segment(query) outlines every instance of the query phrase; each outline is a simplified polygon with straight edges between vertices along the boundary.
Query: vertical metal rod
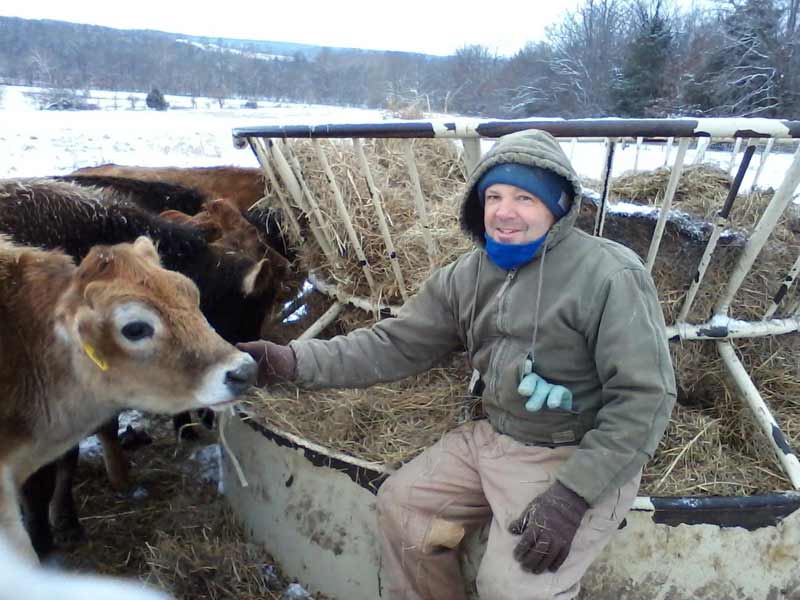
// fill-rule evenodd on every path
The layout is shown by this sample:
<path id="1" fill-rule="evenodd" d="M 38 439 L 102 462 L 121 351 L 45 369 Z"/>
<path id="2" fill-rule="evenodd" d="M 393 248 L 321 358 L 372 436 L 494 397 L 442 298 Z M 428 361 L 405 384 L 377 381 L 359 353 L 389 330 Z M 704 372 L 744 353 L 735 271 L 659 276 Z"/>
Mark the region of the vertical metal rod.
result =
<path id="1" fill-rule="evenodd" d="M 673 166 L 671 172 L 664 198 L 660 210 L 659 219 L 656 225 L 646 261 L 646 269 L 651 273 L 660 244 L 671 207 L 672 202 L 682 173 L 685 155 L 689 144 L 690 138 L 681 138 L 678 148 L 678 152 Z"/>
<path id="2" fill-rule="evenodd" d="M 636 137 L 635 159 L 634 157 L 633 173 L 638 172 L 639 159 L 643 141 L 643 137 Z"/>
<path id="3" fill-rule="evenodd" d="M 290 166 L 300 186 L 308 208 L 307 213 L 313 215 L 318 225 L 319 230 L 329 249 L 326 253 L 327 254 L 331 265 L 338 265 L 342 264 L 339 251 L 337 252 L 338 245 L 330 232 L 329 225 L 321 211 L 319 203 L 306 182 L 303 173 L 303 168 L 288 141 L 284 141 L 284 147 L 289 160 Z"/>
<path id="4" fill-rule="evenodd" d="M 376 291 L 374 281 L 371 274 L 369 264 L 357 234 L 352 223 L 352 219 L 346 206 L 340 189 L 320 143 L 319 139 L 313 139 L 312 143 L 316 151 L 318 159 L 328 180 L 329 185 L 333 193 L 338 215 L 344 225 L 350 243 L 356 255 L 358 262 L 361 267 L 370 290 L 371 295 L 375 295 Z"/>
<path id="5" fill-rule="evenodd" d="M 312 234 L 331 265 L 336 264 L 337 258 L 319 223 L 314 220 L 311 209 L 304 199 L 304 191 L 294 174 L 290 165 L 276 142 L 271 145 L 272 155 L 279 174 L 290 194 L 295 204 L 309 217 L 308 221 Z"/>
<path id="6" fill-rule="evenodd" d="M 577 146 L 578 142 L 578 138 L 572 138 L 572 140 L 570 146 L 569 159 L 571 163 L 574 158 L 574 156 Z"/>
<path id="7" fill-rule="evenodd" d="M 666 142 L 665 149 L 664 166 L 666 167 L 669 163 L 671 156 L 674 141 L 674 137 L 668 137 Z"/>
<path id="8" fill-rule="evenodd" d="M 301 334 L 297 338 L 297 340 L 304 340 L 314 338 L 322 332 L 328 325 L 334 321 L 344 308 L 344 305 L 337 301 L 335 301 L 327 311 L 322 315 Z"/>
<path id="9" fill-rule="evenodd" d="M 800 462 L 774 417 L 750 378 L 745 368 L 739 360 L 732 345 L 729 341 L 719 341 L 717 346 L 726 368 L 731 375 L 754 416 L 757 423 L 770 442 L 771 446 L 784 470 L 787 474 L 795 490 L 800 489 Z"/>
<path id="10" fill-rule="evenodd" d="M 794 190 L 800 182 L 800 147 L 798 147 L 792 162 L 779 188 L 776 192 L 759 220 L 750 236 L 729 280 L 725 291 L 719 300 L 715 309 L 715 314 L 727 314 L 733 299 L 783 212 L 792 200 Z"/>
<path id="11" fill-rule="evenodd" d="M 783 279 L 779 289 L 773 298 L 770 306 L 765 313 L 764 320 L 771 319 L 776 311 L 779 304 L 784 298 L 800 272 L 800 257 L 799 255 L 795 262 Z"/>
<path id="12" fill-rule="evenodd" d="M 262 168 L 271 184 L 274 191 L 277 196 L 284 214 L 288 220 L 295 234 L 298 241 L 302 241 L 304 237 L 302 231 L 302 229 L 292 208 L 289 203 L 285 193 L 281 187 L 271 166 L 266 143 L 264 138 L 248 138 Z"/>
<path id="13" fill-rule="evenodd" d="M 616 143 L 613 141 L 606 140 L 606 154 L 603 167 L 602 179 L 603 183 L 600 206 L 595 218 L 594 231 L 594 236 L 602 237 L 604 227 L 605 217 L 607 212 L 608 198 L 610 197 L 611 183 L 611 175 L 613 168 L 613 161 Z"/>
<path id="14" fill-rule="evenodd" d="M 728 174 L 732 173 L 736 158 L 740 149 L 742 142 L 742 138 L 736 138 L 732 152 L 727 170 Z"/>
<path id="15" fill-rule="evenodd" d="M 385 215 L 383 208 L 383 204 L 380 193 L 376 186 L 364 152 L 362 140 L 354 137 L 353 141 L 356 154 L 358 158 L 362 173 L 366 180 L 381 232 L 393 272 L 398 285 L 401 296 L 404 301 L 408 300 L 408 295 L 404 278 Z"/>
<path id="16" fill-rule="evenodd" d="M 463 152 L 463 158 L 467 173 L 468 178 L 474 170 L 481 156 L 481 142 L 480 138 L 462 138 Z"/>
<path id="17" fill-rule="evenodd" d="M 751 185 L 751 191 L 756 191 L 758 182 L 762 173 L 767 159 L 771 151 L 774 144 L 775 140 L 774 138 L 769 138 L 767 142 L 765 147 L 760 156 L 760 161 L 755 175 L 753 181 Z"/>
<path id="18" fill-rule="evenodd" d="M 696 153 L 693 162 L 694 165 L 700 164 L 703 162 L 705 155 L 707 149 L 711 143 L 711 137 L 703 137 L 698 139 Z"/>
<path id="19" fill-rule="evenodd" d="M 411 140 L 407 140 L 404 146 L 404 154 L 407 167 L 414 190 L 414 197 L 418 218 L 422 227 L 423 237 L 425 242 L 431 268 L 435 267 L 434 258 L 438 253 L 437 245 L 432 237 L 430 230 L 430 225 L 428 216 L 422 191 Z"/>
<path id="20" fill-rule="evenodd" d="M 728 221 L 731 209 L 740 189 L 743 179 L 748 168 L 755 150 L 755 146 L 747 146 L 737 173 L 722 208 L 717 214 L 710 238 L 699 263 L 697 271 L 688 291 L 681 309 L 675 322 L 680 323 L 685 321 L 702 281 L 722 231 Z"/>

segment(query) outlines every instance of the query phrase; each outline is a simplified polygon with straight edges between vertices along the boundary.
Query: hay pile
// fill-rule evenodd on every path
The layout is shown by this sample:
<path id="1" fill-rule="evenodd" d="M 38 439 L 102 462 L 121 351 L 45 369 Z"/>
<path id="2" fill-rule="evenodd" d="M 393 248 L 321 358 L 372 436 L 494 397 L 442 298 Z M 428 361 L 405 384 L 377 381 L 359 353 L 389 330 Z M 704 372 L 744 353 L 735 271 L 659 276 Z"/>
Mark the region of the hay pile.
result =
<path id="1" fill-rule="evenodd" d="M 469 372 L 464 355 L 459 354 L 424 374 L 391 384 L 380 384 L 364 390 L 340 389 L 315 391 L 299 390 L 294 386 L 274 386 L 268 392 L 258 391 L 247 404 L 246 411 L 260 421 L 265 421 L 285 431 L 299 435 L 326 447 L 367 461 L 394 464 L 406 462 L 430 445 L 476 410 L 475 401 L 465 393 Z"/>
<path id="2" fill-rule="evenodd" d="M 376 286 L 372 295 L 335 204 L 335 197 L 312 143 L 307 141 L 292 142 L 291 149 L 301 164 L 304 178 L 319 205 L 324 218 L 326 235 L 334 241 L 340 260 L 332 267 L 309 231 L 299 250 L 301 265 L 309 270 L 324 267 L 330 280 L 338 283 L 343 291 L 355 296 L 369 296 L 390 303 L 400 303 L 402 299 L 381 234 L 366 180 L 362 175 L 355 149 L 350 142 L 332 142 L 324 140 L 322 146 L 343 197 Z M 408 172 L 404 155 L 404 140 L 378 140 L 365 140 L 364 149 L 376 187 L 380 190 L 399 263 L 409 292 L 413 294 L 429 273 L 431 265 L 416 211 L 414 186 Z M 445 265 L 472 245 L 466 237 L 458 233 L 458 194 L 462 191 L 466 175 L 456 147 L 450 140 L 415 139 L 413 149 L 429 220 L 429 231 L 439 251 L 432 261 L 435 266 Z"/>
<path id="3" fill-rule="evenodd" d="M 791 488 L 788 480 L 725 371 L 716 351 L 706 342 L 682 342 L 670 346 L 681 400 L 655 459 L 646 467 L 642 492 L 663 495 L 750 494 Z M 406 460 L 460 422 L 463 416 L 464 390 L 469 373 L 464 364 L 455 364 L 427 376 L 363 391 L 300 391 L 290 388 L 256 401 L 258 417 L 323 445 L 371 461 L 394 462 Z M 653 271 L 666 322 L 674 323 L 711 230 L 709 223 L 724 202 L 731 181 L 726 172 L 706 165 L 686 168 L 675 200 L 677 208 L 691 216 L 669 222 Z M 793 446 L 800 447 L 800 370 L 796 357 L 800 354 L 800 339 L 796 333 L 775 338 L 735 341 L 740 356 Z M 778 287 L 779 277 L 790 267 L 800 251 L 798 216 L 790 211 L 784 215 L 734 301 L 731 315 L 741 320 L 761 319 Z M 705 323 L 725 285 L 746 238 L 771 196 L 757 193 L 738 197 L 731 215 L 731 228 L 741 232 L 721 240 L 689 316 L 689 322 Z M 392 216 L 394 232 L 413 231 L 416 223 L 411 196 L 399 192 L 408 182 L 398 148 L 378 140 L 368 155 L 380 166 L 381 182 L 375 181 L 385 192 L 386 209 Z M 416 140 L 423 187 L 433 206 L 448 207 L 440 224 L 451 227 L 441 238 L 465 239 L 459 232 L 453 202 L 464 179 L 457 177 L 437 192 L 428 178 L 460 171 L 441 157 L 458 158 L 447 150 L 431 150 L 440 160 L 421 173 L 427 162 L 422 149 L 428 141 Z M 608 214 L 604 235 L 628 246 L 645 258 L 656 219 Z M 667 168 L 618 180 L 613 183 L 612 197 L 652 204 L 660 202 L 669 177 Z M 429 270 L 421 236 L 417 235 L 402 247 L 406 257 L 416 256 L 409 280 L 418 282 Z M 370 321 L 370 317 L 352 308 L 326 336 L 346 332 Z M 312 158 L 305 157 L 309 177 L 321 198 L 327 185 L 320 168 L 314 171 Z M 336 277 L 357 282 L 358 293 L 365 293 L 358 266 L 346 274 L 336 270 Z M 392 277 L 387 265 L 382 294 L 395 300 Z M 358 229 L 367 239 L 369 229 L 377 230 L 365 213 Z M 320 265 L 320 252 L 306 254 L 307 264 Z M 582 215 L 580 224 L 590 231 L 593 215 Z M 350 202 L 368 197 L 365 188 L 350 196 Z M 783 306 L 791 305 L 798 294 L 795 289 Z"/>

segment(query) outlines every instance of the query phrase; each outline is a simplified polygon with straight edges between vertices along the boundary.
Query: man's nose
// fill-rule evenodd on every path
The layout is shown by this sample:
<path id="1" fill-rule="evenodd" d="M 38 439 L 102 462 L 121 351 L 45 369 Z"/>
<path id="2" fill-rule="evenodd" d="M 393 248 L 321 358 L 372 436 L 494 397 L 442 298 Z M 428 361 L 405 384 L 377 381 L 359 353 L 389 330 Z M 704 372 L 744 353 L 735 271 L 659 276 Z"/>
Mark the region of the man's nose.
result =
<path id="1" fill-rule="evenodd" d="M 501 218 L 510 217 L 514 217 L 516 214 L 514 205 L 513 200 L 506 198 L 502 198 L 498 203 L 496 211 L 496 215 Z"/>

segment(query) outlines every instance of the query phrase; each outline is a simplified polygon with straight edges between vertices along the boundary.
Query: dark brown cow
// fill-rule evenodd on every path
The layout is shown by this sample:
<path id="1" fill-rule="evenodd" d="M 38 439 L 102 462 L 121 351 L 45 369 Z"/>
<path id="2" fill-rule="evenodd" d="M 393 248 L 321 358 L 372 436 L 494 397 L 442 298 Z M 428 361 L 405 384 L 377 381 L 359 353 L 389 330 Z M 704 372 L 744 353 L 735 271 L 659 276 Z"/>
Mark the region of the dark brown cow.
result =
<path id="1" fill-rule="evenodd" d="M 140 237 L 132 244 L 94 247 L 77 266 L 68 254 L 16 245 L 6 238 L 0 239 L 0 531 L 33 562 L 37 558 L 22 524 L 17 493 L 23 482 L 43 465 L 58 457 L 119 410 L 130 407 L 157 413 L 174 413 L 200 407 L 220 408 L 232 402 L 255 381 L 255 361 L 223 340 L 209 325 L 199 308 L 201 298 L 196 285 L 186 276 L 162 268 L 155 247 L 148 237 Z M 6 194 L 11 189 L 31 189 L 18 183 L 6 184 L 1 188 Z"/>
<path id="2" fill-rule="evenodd" d="M 162 182 L 180 185 L 193 189 L 209 198 L 227 198 L 242 212 L 246 212 L 265 195 L 265 181 L 261 169 L 229 166 L 202 167 L 194 168 L 125 166 L 113 164 L 105 164 L 94 167 L 86 167 L 77 170 L 70 175 L 87 175 L 125 178 L 143 181 Z M 181 209 L 175 205 L 167 208 Z"/>

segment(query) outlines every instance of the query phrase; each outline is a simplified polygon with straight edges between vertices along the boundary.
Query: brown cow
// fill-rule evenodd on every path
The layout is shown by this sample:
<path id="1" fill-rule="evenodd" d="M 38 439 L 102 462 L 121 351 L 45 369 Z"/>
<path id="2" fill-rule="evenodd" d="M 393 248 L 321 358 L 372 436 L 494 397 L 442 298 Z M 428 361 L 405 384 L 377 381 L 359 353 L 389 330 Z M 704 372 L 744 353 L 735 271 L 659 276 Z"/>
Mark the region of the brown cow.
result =
<path id="1" fill-rule="evenodd" d="M 203 167 L 192 168 L 124 166 L 113 164 L 105 164 L 94 167 L 87 167 L 76 170 L 71 175 L 87 175 L 111 177 L 119 177 L 144 181 L 164 182 L 184 186 L 195 190 L 209 198 L 225 198 L 231 200 L 242 213 L 246 212 L 265 195 L 265 181 L 261 169 L 227 166 Z"/>
<path id="2" fill-rule="evenodd" d="M 14 245 L 5 237 L 0 237 L 0 530 L 20 550 L 36 562 L 36 556 L 21 521 L 17 489 L 37 469 L 58 457 L 122 408 L 132 408 L 161 413 L 175 413 L 201 407 L 218 409 L 231 403 L 255 381 L 255 361 L 223 340 L 208 324 L 199 309 L 200 296 L 196 285 L 184 275 L 163 269 L 150 238 L 140 237 L 134 243 L 94 247 L 78 266 L 64 253 Z"/>

